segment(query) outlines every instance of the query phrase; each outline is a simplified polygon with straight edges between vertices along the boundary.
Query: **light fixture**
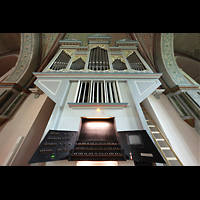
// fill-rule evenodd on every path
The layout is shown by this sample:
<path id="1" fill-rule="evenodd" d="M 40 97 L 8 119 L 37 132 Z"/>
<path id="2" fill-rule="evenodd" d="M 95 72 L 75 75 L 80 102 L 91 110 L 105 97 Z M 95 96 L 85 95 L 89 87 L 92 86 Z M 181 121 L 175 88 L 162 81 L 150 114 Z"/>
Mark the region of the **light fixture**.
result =
<path id="1" fill-rule="evenodd" d="M 76 164 L 76 166 L 118 166 L 118 162 L 116 161 L 78 161 Z"/>
<path id="2" fill-rule="evenodd" d="M 97 112 L 100 112 L 100 108 L 97 108 Z"/>
<path id="3" fill-rule="evenodd" d="M 114 117 L 83 117 L 81 118 L 94 119 L 109 119 Z"/>

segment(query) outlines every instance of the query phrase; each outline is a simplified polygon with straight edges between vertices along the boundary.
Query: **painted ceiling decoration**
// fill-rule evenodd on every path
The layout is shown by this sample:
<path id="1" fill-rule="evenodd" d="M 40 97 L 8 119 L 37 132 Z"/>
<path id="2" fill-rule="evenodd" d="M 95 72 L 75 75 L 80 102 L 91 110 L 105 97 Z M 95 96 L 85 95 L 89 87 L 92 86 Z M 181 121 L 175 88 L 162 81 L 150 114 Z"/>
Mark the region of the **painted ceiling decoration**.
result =
<path id="1" fill-rule="evenodd" d="M 154 56 L 155 52 L 155 38 L 158 33 L 99 33 L 102 35 L 106 35 L 105 40 L 109 40 L 110 44 L 108 45 L 113 48 L 112 51 L 117 53 L 116 41 L 124 40 L 125 41 L 135 40 L 138 41 L 138 50 L 144 59 L 155 72 L 157 70 L 155 64 Z M 39 61 L 40 63 L 39 70 L 42 70 L 48 63 L 52 57 L 58 49 L 59 44 L 59 40 L 63 39 L 67 41 L 72 38 L 81 42 L 83 46 L 80 47 L 80 52 L 84 52 L 84 47 L 87 51 L 87 36 L 93 35 L 93 39 L 95 40 L 95 35 L 100 35 L 96 33 L 40 33 L 40 56 Z M 20 50 L 19 58 L 15 66 L 15 74 L 11 75 L 5 82 L 14 82 L 20 77 L 23 70 L 28 64 L 28 57 L 31 57 L 30 47 L 31 43 L 26 41 L 28 41 L 30 33 L 24 33 L 24 35 L 21 39 L 20 33 L 7 34 L 12 39 L 8 40 L 5 40 L 6 33 L 4 34 L 0 34 L 0 43 L 1 45 L 0 50 L 0 54 L 7 53 L 11 51 Z M 174 33 L 174 47 L 175 55 L 188 57 L 197 61 L 197 66 L 200 59 L 200 33 Z M 128 50 L 124 50 L 125 57 L 127 57 L 133 53 L 128 51 Z M 24 44 L 23 51 L 21 51 L 19 41 L 19 36 L 22 44 Z M 66 49 L 66 53 L 71 56 L 73 52 Z M 104 49 L 104 44 L 101 44 L 100 48 Z M 117 58 L 122 62 L 124 61 L 120 58 Z M 84 62 L 85 57 L 81 57 Z M 198 67 L 194 68 L 198 70 Z M 96 46 L 92 47 L 95 48 Z M 23 53 L 28 52 L 25 54 Z M 195 78 L 198 79 L 198 77 Z"/>
<path id="2" fill-rule="evenodd" d="M 44 60 L 48 53 L 51 49 L 54 43 L 57 39 L 59 35 L 59 33 L 43 33 L 41 34 L 42 40 L 42 48 L 41 63 Z"/>
<path id="3" fill-rule="evenodd" d="M 154 37 L 154 33 L 134 33 L 136 34 L 139 41 L 142 46 L 147 54 L 148 58 L 153 62 L 151 63 L 154 63 L 153 54 L 153 49 Z"/>

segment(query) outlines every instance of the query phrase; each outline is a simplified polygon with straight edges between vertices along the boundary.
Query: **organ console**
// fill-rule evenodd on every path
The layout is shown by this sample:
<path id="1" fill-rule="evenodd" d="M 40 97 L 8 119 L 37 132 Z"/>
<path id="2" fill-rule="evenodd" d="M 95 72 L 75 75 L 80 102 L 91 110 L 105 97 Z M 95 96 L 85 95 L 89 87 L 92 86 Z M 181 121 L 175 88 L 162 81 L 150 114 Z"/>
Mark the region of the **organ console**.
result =
<path id="1" fill-rule="evenodd" d="M 134 160 L 135 166 L 150 166 L 157 162 L 158 163 L 165 163 L 164 159 L 163 158 L 159 152 L 149 136 L 145 130 L 138 130 L 134 131 L 122 131 L 118 132 L 118 136 L 122 149 L 123 147 L 124 152 L 127 157 L 131 155 L 133 162 Z"/>
<path id="2" fill-rule="evenodd" d="M 45 137 L 30 160 L 29 163 L 34 163 L 43 162 L 54 161 L 59 160 L 68 159 L 70 152 L 74 147 L 75 143 L 77 139 L 78 133 L 77 131 L 64 131 L 54 130 L 50 130 Z"/>
<path id="3" fill-rule="evenodd" d="M 30 160 L 29 163 L 33 163 L 53 161 L 59 160 L 78 161 L 120 161 L 133 160 L 135 166 L 152 166 L 154 162 L 162 163 L 166 163 L 153 143 L 145 130 L 129 131 L 123 131 L 117 132 L 117 139 L 119 140 L 113 141 L 110 140 L 106 141 L 77 140 L 79 139 L 77 131 L 68 131 L 50 130 L 47 134 Z"/>

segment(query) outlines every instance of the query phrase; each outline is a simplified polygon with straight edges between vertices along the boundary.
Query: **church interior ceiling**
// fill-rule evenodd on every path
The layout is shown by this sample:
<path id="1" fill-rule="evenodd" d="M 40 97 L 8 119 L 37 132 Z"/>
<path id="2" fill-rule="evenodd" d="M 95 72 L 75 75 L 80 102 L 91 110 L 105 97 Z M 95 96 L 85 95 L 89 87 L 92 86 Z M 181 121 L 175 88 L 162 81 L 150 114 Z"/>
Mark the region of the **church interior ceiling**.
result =
<path id="1" fill-rule="evenodd" d="M 200 82 L 200 64 L 199 66 L 200 58 L 200 33 L 174 33 L 174 50 L 178 65 L 187 73 L 187 71 L 193 71 L 193 73 L 188 74 L 193 78 L 194 77 L 197 82 Z M 103 34 L 111 36 L 111 42 L 110 46 L 115 46 L 115 41 L 123 39 L 130 39 L 139 41 L 138 49 L 143 57 L 150 66 L 155 68 L 154 54 L 155 44 L 155 33 L 101 33 Z M 40 56 L 40 60 L 41 64 L 44 62 L 48 55 L 53 49 L 59 47 L 54 44 L 57 44 L 60 38 L 63 39 L 74 38 L 83 41 L 83 46 L 87 46 L 87 36 L 91 35 L 96 33 L 41 33 L 40 35 L 41 41 L 41 45 L 40 49 L 41 53 Z M 4 55 L 15 53 L 19 54 L 20 48 L 20 33 L 0 33 L 0 70 L 3 69 L 1 62 L 2 59 L 5 64 L 5 58 L 4 60 L 1 58 L 6 56 Z"/>

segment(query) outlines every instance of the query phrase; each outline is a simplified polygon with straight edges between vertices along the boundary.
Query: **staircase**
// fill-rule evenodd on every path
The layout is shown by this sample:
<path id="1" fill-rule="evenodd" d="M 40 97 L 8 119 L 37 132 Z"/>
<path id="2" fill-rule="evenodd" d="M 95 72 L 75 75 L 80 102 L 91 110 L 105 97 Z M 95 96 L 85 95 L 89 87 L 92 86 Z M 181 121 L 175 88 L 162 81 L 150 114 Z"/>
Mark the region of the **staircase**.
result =
<path id="1" fill-rule="evenodd" d="M 123 150 L 118 142 L 119 141 L 77 141 L 77 143 L 75 145 L 74 149 L 73 149 L 69 158 L 70 161 L 126 161 L 126 158 L 124 153 Z"/>
<path id="2" fill-rule="evenodd" d="M 152 118 L 151 118 L 149 114 L 143 106 L 141 106 L 142 109 L 147 123 L 150 130 L 152 136 L 156 144 L 163 156 L 168 166 L 183 166 L 183 165 L 173 150 L 171 146 L 167 140 L 156 125 Z"/>

